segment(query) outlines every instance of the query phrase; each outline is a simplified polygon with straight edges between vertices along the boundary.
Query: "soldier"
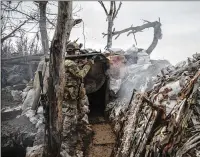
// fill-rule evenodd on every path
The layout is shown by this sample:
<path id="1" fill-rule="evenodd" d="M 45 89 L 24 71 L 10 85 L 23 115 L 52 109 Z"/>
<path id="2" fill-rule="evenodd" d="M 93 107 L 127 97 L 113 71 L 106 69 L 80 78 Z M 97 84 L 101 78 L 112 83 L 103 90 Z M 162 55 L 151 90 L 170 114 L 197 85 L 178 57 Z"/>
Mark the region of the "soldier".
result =
<path id="1" fill-rule="evenodd" d="M 75 154 L 74 150 L 76 150 L 78 144 L 79 131 L 84 132 L 84 129 L 87 133 L 86 134 L 91 132 L 91 129 L 87 127 L 88 123 L 88 119 L 87 114 L 89 111 L 89 103 L 86 94 L 85 89 L 83 84 L 83 80 L 89 71 L 93 63 L 92 59 L 88 61 L 83 65 L 79 65 L 73 61 L 71 60 L 66 60 L 65 63 L 65 83 L 66 81 L 64 92 L 63 114 L 63 138 L 61 148 L 61 156 L 64 157 L 71 156 L 75 156 Z"/>
<path id="2" fill-rule="evenodd" d="M 79 51 L 83 45 L 84 44 L 79 44 L 77 43 L 78 39 L 76 41 L 67 43 L 66 47 L 67 55 L 81 54 L 80 53 L 80 51 Z"/>

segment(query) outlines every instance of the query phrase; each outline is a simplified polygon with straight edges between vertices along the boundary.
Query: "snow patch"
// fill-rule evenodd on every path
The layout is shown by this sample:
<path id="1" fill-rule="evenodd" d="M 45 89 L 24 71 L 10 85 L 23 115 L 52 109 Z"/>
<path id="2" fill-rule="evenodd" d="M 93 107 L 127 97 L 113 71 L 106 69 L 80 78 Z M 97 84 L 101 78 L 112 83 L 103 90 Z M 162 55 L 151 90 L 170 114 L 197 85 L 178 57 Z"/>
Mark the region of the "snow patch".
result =
<path id="1" fill-rule="evenodd" d="M 134 44 L 130 47 L 130 48 L 126 50 L 125 55 L 130 55 L 134 53 L 137 53 L 138 52 L 138 48 L 136 48 Z"/>
<path id="2" fill-rule="evenodd" d="M 16 107 L 12 107 L 14 108 L 7 107 L 2 109 L 1 112 L 13 112 L 11 111 L 21 110 L 21 105 L 20 105 Z"/>
<path id="3" fill-rule="evenodd" d="M 23 112 L 25 110 L 29 107 L 33 107 L 32 106 L 35 96 L 35 90 L 34 89 L 30 89 L 23 104 L 22 107 Z"/>
<path id="4" fill-rule="evenodd" d="M 11 90 L 11 94 L 13 98 L 14 101 L 20 101 L 22 97 L 21 94 L 22 92 L 18 90 Z"/>
<path id="5" fill-rule="evenodd" d="M 144 85 L 141 85 L 140 90 L 141 92 L 145 92 L 145 91 L 148 87 L 149 80 L 151 80 L 147 77 L 146 76 L 146 81 Z"/>
<path id="6" fill-rule="evenodd" d="M 34 157 L 32 156 L 42 157 L 43 153 L 44 145 L 36 145 L 32 147 L 27 147 L 26 152 L 26 157 Z"/>

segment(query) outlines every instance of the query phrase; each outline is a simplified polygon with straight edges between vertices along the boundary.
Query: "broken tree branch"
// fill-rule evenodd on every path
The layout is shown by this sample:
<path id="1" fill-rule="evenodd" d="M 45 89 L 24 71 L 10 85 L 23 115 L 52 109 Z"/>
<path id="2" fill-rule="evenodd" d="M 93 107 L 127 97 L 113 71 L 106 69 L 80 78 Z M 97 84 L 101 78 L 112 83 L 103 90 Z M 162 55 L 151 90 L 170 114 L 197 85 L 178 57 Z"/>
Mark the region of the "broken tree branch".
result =
<path id="1" fill-rule="evenodd" d="M 146 23 L 140 26 L 133 27 L 132 25 L 131 27 L 118 31 L 114 31 L 112 32 L 112 36 L 116 36 L 115 39 L 116 39 L 123 33 L 124 33 L 128 32 L 127 36 L 131 35 L 129 34 L 133 34 L 133 35 L 138 32 L 140 32 L 145 29 L 148 28 L 152 28 L 150 27 L 154 28 L 154 36 L 153 40 L 151 44 L 147 49 L 146 52 L 149 54 L 153 51 L 156 46 L 158 42 L 158 40 L 162 38 L 161 27 L 161 23 L 157 21 L 153 22 L 145 21 Z M 105 36 L 104 37 L 107 35 L 109 34 L 103 33 L 101 33 Z"/>
<path id="2" fill-rule="evenodd" d="M 73 25 L 74 26 L 82 22 L 82 19 L 75 19 Z"/>

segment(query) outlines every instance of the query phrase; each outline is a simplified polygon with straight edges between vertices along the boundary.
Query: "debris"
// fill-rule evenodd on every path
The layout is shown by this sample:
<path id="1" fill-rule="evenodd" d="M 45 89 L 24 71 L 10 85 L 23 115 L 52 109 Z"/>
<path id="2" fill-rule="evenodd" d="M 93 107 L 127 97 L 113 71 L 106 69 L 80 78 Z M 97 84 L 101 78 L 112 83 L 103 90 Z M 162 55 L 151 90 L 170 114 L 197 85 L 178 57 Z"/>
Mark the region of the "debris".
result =
<path id="1" fill-rule="evenodd" d="M 193 58 L 186 62 L 182 62 L 174 67 L 170 66 L 162 69 L 161 74 L 154 80 L 156 84 L 148 93 L 140 94 L 136 94 L 132 102 L 132 106 L 126 105 L 121 106 L 120 113 L 115 115 L 112 113 L 120 107 L 119 102 L 112 106 L 113 109 L 109 112 L 110 118 L 114 126 L 119 126 L 115 130 L 118 135 L 118 139 L 114 149 L 112 155 L 116 157 L 125 156 L 131 156 L 135 157 L 142 156 L 148 157 L 152 156 L 161 156 L 182 157 L 189 153 L 192 156 L 197 156 L 197 150 L 199 150 L 199 128 L 194 126 L 196 124 L 200 124 L 200 112 L 196 112 L 200 110 L 200 91 L 198 90 L 200 85 L 200 73 L 199 55 L 195 54 Z"/>

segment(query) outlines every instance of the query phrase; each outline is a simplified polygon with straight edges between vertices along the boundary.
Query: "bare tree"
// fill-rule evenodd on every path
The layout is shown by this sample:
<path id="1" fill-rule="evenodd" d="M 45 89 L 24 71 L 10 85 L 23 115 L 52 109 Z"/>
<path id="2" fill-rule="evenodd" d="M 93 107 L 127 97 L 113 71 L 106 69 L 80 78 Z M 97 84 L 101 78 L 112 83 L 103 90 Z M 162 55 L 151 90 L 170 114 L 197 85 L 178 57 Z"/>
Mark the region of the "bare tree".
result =
<path id="1" fill-rule="evenodd" d="M 115 29 L 112 33 L 111 31 L 112 36 L 116 36 L 115 39 L 117 39 L 121 34 L 126 33 L 127 33 L 127 37 L 128 36 L 131 34 L 133 34 L 134 38 L 137 44 L 137 42 L 135 36 L 136 33 L 138 32 L 142 32 L 144 29 L 151 28 L 151 27 L 154 28 L 154 35 L 153 40 L 149 47 L 148 47 L 146 51 L 148 54 L 152 54 L 151 53 L 157 45 L 158 41 L 158 40 L 162 38 L 162 33 L 161 28 L 160 17 L 158 21 L 150 22 L 146 20 L 142 20 L 146 23 L 140 26 L 133 27 L 133 26 L 130 27 L 119 31 L 115 31 Z M 108 36 L 111 34 L 109 33 L 110 34 L 106 33 L 108 34 L 103 33 L 104 36 Z"/>
<path id="2" fill-rule="evenodd" d="M 38 5 L 40 14 L 39 25 L 41 37 L 41 40 L 44 54 L 47 55 L 49 50 L 49 43 L 47 33 L 46 19 L 47 21 L 46 14 L 46 9 L 48 1 L 36 1 L 36 2 Z"/>
<path id="3" fill-rule="evenodd" d="M 56 157 L 58 157 L 60 152 L 61 143 L 62 123 L 62 106 L 64 87 L 64 56 L 66 47 L 66 43 L 68 40 L 73 26 L 80 22 L 80 20 L 73 20 L 72 15 L 72 1 L 59 1 L 58 4 L 58 16 L 57 23 L 54 36 L 51 45 L 50 52 L 49 81 L 49 108 L 49 119 L 50 117 L 49 125 L 48 146 L 48 150 L 49 156 Z"/>
<path id="4" fill-rule="evenodd" d="M 6 40 L 2 46 L 1 44 L 1 57 L 4 58 L 10 58 L 11 56 L 11 52 L 15 52 L 15 49 L 11 41 L 11 39 L 7 40 Z"/>
<path id="5" fill-rule="evenodd" d="M 4 41 L 12 37 L 18 37 L 19 33 L 19 32 L 32 33 L 36 33 L 37 35 L 37 26 L 39 22 L 39 28 L 41 36 L 41 41 L 44 54 L 47 54 L 49 50 L 49 45 L 48 41 L 47 30 L 46 21 L 51 24 L 53 22 L 46 18 L 46 9 L 47 1 L 39 1 L 39 2 L 34 3 L 38 5 L 38 10 L 32 9 L 34 8 L 30 6 L 30 10 L 26 11 L 24 11 L 21 7 L 22 2 L 1 2 L 2 11 L 1 19 L 3 24 L 1 26 L 1 34 L 2 36 L 1 41 L 2 45 Z M 31 28 L 26 29 L 22 27 L 28 23 L 32 23 L 30 24 L 35 25 L 30 29 Z M 32 30 L 36 30 L 36 32 L 32 32 Z M 16 15 L 20 15 L 17 18 Z M 39 9 L 39 14 L 38 12 Z"/>
<path id="6" fill-rule="evenodd" d="M 117 9 L 116 7 L 116 3 L 115 1 L 111 1 L 110 4 L 110 8 L 109 13 L 105 6 L 103 2 L 101 1 L 97 1 L 100 3 L 104 10 L 107 17 L 108 24 L 107 35 L 107 44 L 106 48 L 108 49 L 112 47 L 112 36 L 113 38 L 112 30 L 114 23 L 115 18 L 116 18 L 119 11 L 121 7 L 122 3 L 121 1 L 119 4 Z"/>
<path id="7" fill-rule="evenodd" d="M 28 54 L 28 39 L 25 33 L 24 32 L 20 32 L 20 35 L 18 39 L 17 37 L 16 46 L 16 53 L 20 56 L 27 56 Z"/>
<path id="8" fill-rule="evenodd" d="M 22 26 L 24 26 L 30 19 L 30 18 L 23 21 L 19 21 L 19 23 L 17 24 L 12 22 L 10 18 L 13 18 L 11 17 L 10 17 L 12 12 L 17 10 L 21 3 L 22 2 L 17 2 L 17 4 L 13 4 L 12 6 L 12 2 L 1 2 L 1 23 L 2 21 L 1 28 L 1 44 L 3 44 L 5 40 L 6 40 L 12 37 L 16 37 L 16 33 L 22 30 Z"/>

